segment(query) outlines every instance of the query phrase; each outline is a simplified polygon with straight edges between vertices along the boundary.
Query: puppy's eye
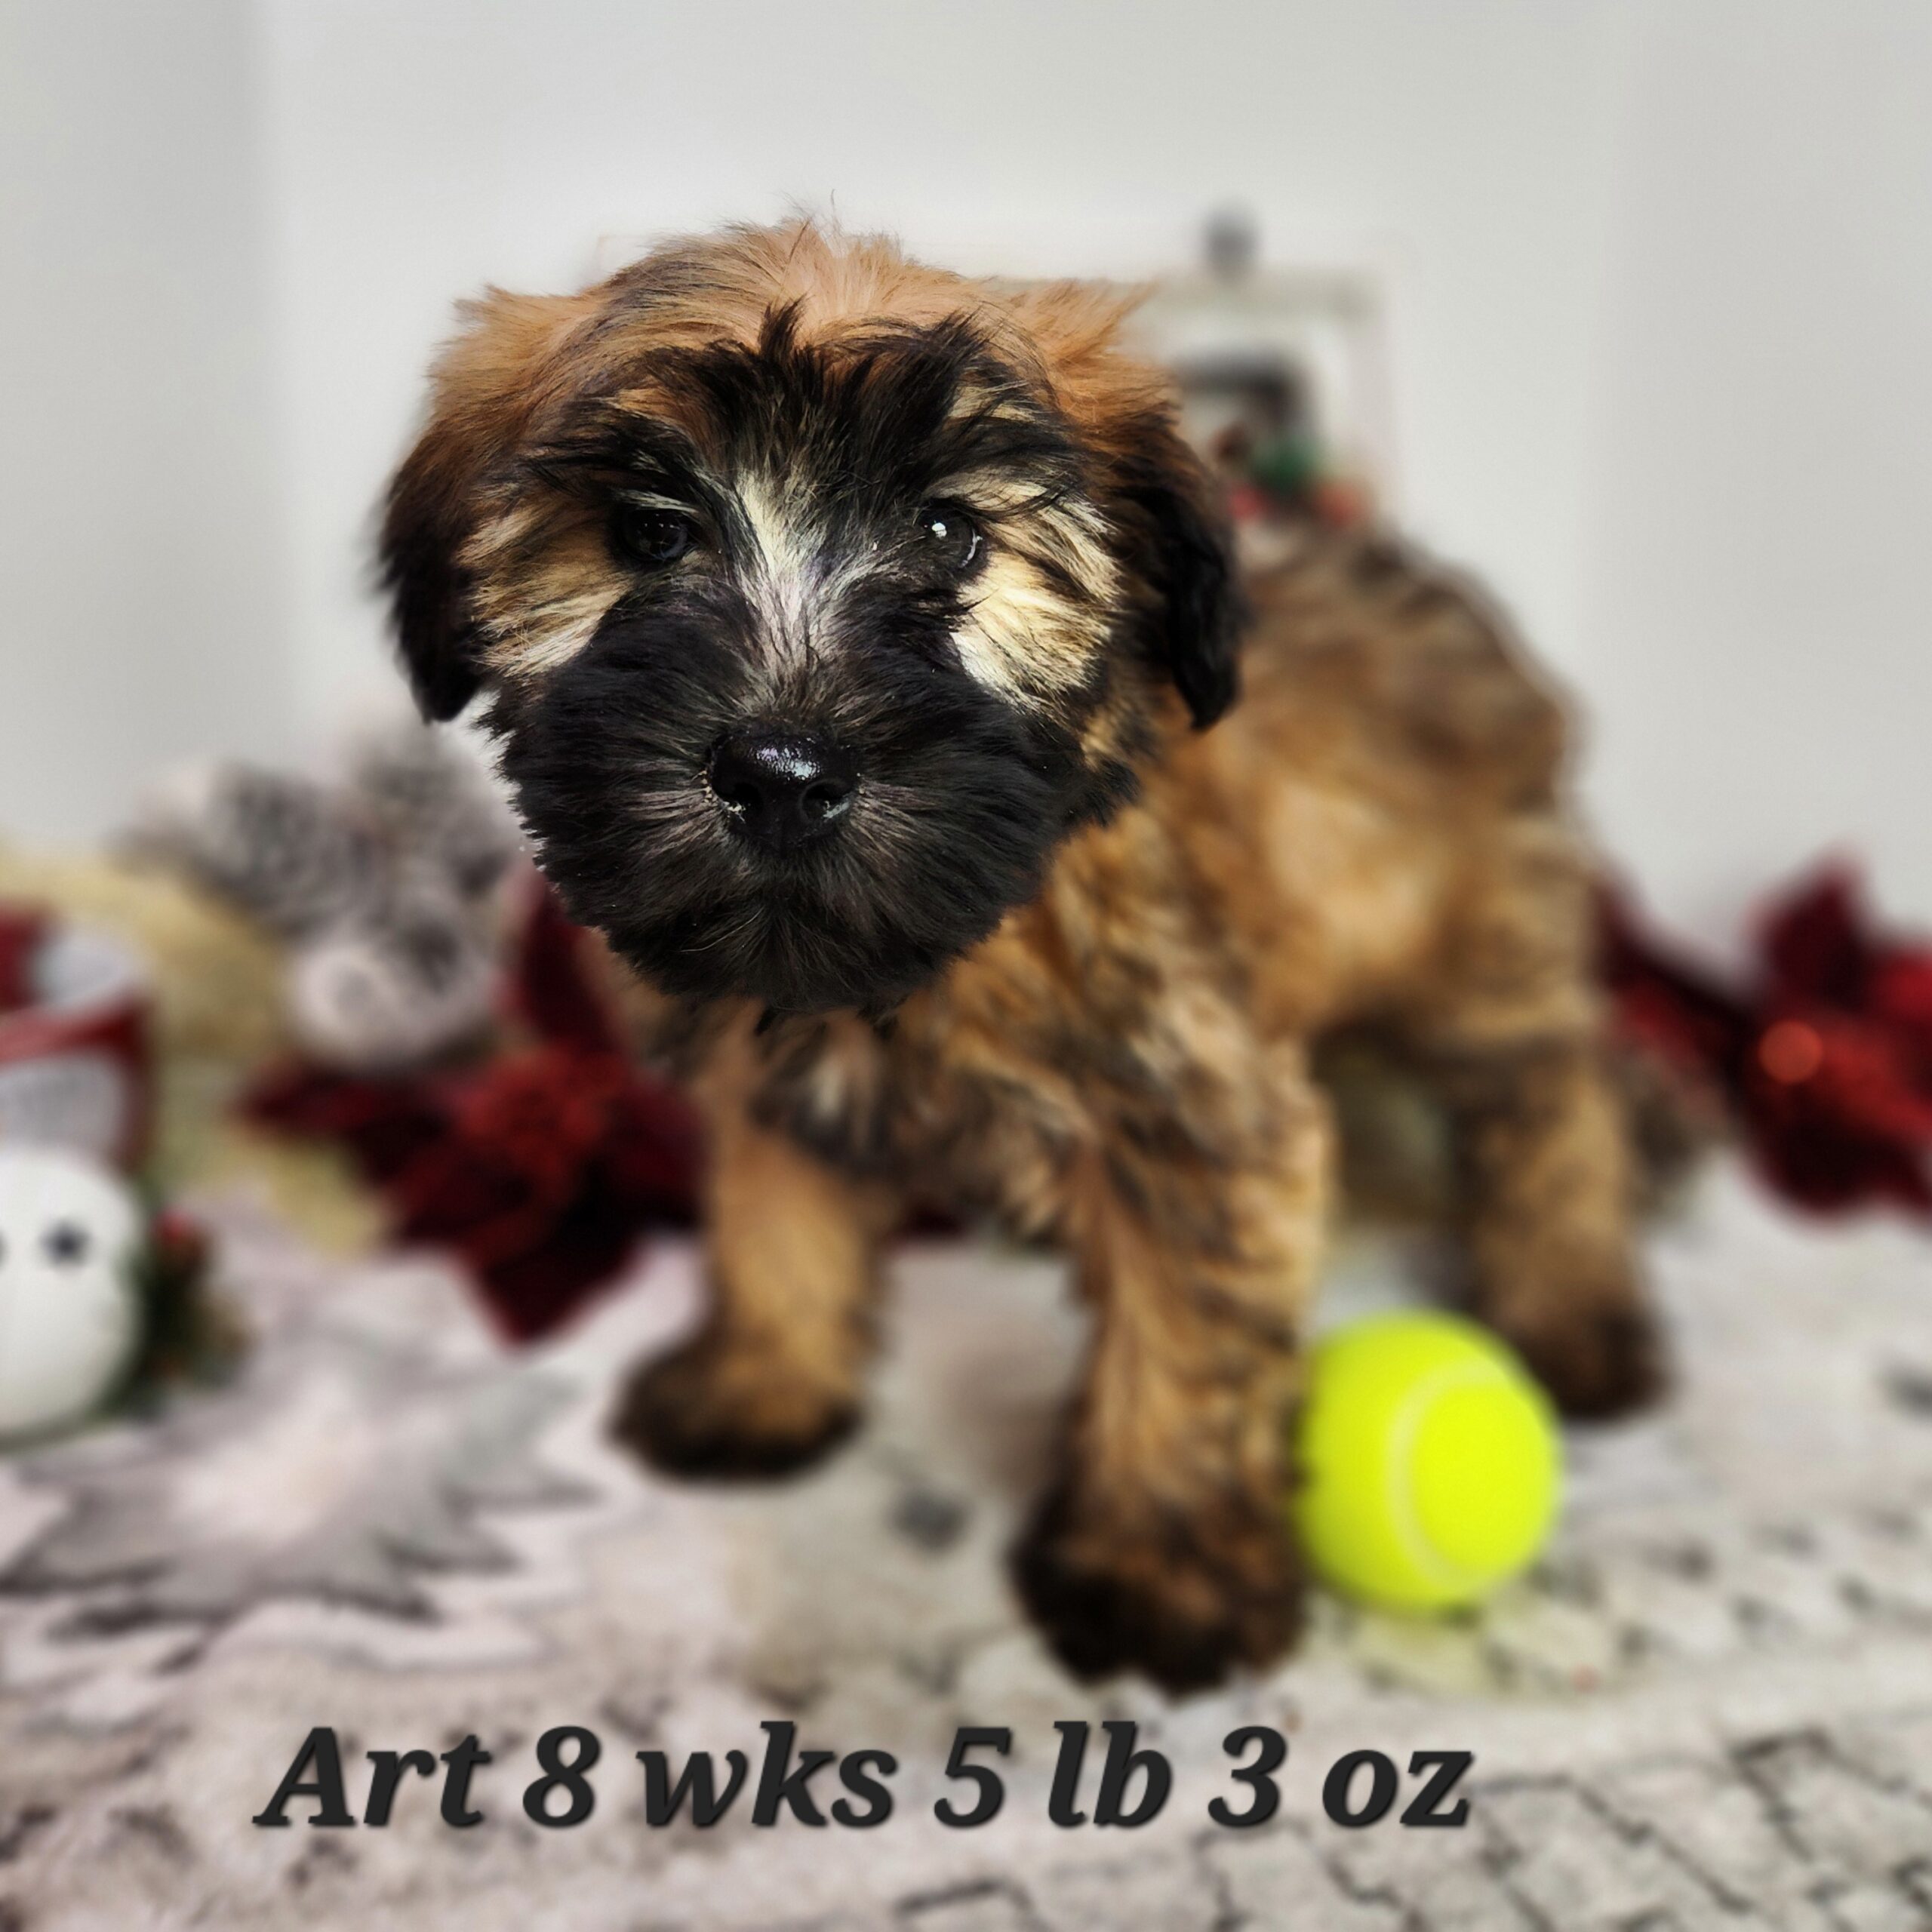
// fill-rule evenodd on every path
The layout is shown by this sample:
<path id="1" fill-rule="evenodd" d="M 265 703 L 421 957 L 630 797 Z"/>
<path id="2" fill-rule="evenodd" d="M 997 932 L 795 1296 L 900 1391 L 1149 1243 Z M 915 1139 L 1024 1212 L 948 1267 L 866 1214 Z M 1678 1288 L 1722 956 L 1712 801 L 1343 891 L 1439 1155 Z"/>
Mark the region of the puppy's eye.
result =
<path id="1" fill-rule="evenodd" d="M 983 540 L 979 528 L 964 512 L 950 505 L 929 504 L 922 506 L 917 514 L 917 526 L 921 544 L 926 554 L 954 574 L 964 576 L 975 571 L 983 561 Z"/>
<path id="2" fill-rule="evenodd" d="M 614 521 L 613 535 L 616 547 L 627 560 L 648 570 L 663 569 L 677 561 L 690 549 L 695 534 L 691 518 L 678 512 L 657 507 L 626 505 L 619 508 Z"/>

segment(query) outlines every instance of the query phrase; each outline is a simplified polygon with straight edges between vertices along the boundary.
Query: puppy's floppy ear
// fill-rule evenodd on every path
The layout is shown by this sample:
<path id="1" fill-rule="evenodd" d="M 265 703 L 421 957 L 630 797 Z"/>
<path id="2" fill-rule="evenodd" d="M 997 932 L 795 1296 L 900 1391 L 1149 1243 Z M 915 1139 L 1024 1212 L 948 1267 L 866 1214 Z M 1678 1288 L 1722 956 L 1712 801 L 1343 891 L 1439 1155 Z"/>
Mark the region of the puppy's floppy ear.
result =
<path id="1" fill-rule="evenodd" d="M 1147 291 L 1087 281 L 1001 285 L 1015 321 L 1045 368 L 1056 399 L 1090 445 L 1117 531 L 1122 560 L 1150 594 L 1148 648 L 1180 689 L 1197 728 L 1206 728 L 1224 713 L 1238 694 L 1238 643 L 1246 614 L 1233 565 L 1232 537 L 1217 483 L 1178 432 L 1172 382 L 1161 371 L 1120 349 L 1121 324 Z"/>
<path id="2" fill-rule="evenodd" d="M 525 297 L 494 290 L 460 308 L 464 328 L 442 353 L 432 373 L 429 420 L 390 483 L 380 537 L 381 577 L 389 595 L 399 655 L 423 716 L 438 721 L 456 717 L 481 686 L 485 670 L 461 552 L 481 519 L 491 480 L 517 445 L 543 390 L 558 348 L 585 312 L 583 297 Z"/>
<path id="3" fill-rule="evenodd" d="M 1230 708 L 1239 691 L 1238 651 L 1246 612 L 1233 563 L 1232 534 L 1214 477 L 1177 431 L 1170 408 L 1161 407 L 1130 417 L 1119 432 L 1114 465 L 1123 518 L 1135 543 L 1139 571 L 1155 598 L 1154 648 L 1189 707 L 1195 729 L 1206 729 Z"/>

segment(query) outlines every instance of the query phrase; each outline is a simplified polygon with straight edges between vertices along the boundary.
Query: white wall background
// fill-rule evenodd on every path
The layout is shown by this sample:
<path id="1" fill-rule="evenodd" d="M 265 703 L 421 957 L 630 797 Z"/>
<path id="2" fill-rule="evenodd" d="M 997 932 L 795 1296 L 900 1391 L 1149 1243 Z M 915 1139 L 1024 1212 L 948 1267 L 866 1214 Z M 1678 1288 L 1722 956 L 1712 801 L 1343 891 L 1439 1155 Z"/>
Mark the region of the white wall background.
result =
<path id="1" fill-rule="evenodd" d="M 211 746 L 279 748 L 290 740 L 297 712 L 281 550 L 294 536 L 281 514 L 274 385 L 284 373 L 269 322 L 271 212 L 260 167 L 261 75 L 252 60 L 254 18 L 245 0 L 171 8 L 0 0 L 0 837 L 60 838 L 97 830 L 125 814 L 133 789 L 149 771 Z"/>
<path id="2" fill-rule="evenodd" d="M 894 1 L 209 0 L 162 9 L 97 0 L 0 0 L 0 303 L 7 616 L 0 641 L 0 829 L 85 833 L 114 820 L 146 768 L 195 741 L 224 748 L 299 744 L 395 692 L 366 576 L 368 518 L 454 295 L 483 282 L 561 287 L 582 278 L 598 238 L 822 206 L 964 266 L 1137 272 L 1186 260 L 1204 212 L 1240 200 L 1279 250 L 1390 261 L 1404 509 L 1425 538 L 1485 573 L 1592 711 L 1586 797 L 1607 840 L 1668 913 L 1713 932 L 1755 887 L 1834 842 L 1866 852 L 1894 909 L 1932 920 L 1921 742 L 1932 714 L 1932 9 L 1912 0 L 994 0 L 939 8 Z"/>

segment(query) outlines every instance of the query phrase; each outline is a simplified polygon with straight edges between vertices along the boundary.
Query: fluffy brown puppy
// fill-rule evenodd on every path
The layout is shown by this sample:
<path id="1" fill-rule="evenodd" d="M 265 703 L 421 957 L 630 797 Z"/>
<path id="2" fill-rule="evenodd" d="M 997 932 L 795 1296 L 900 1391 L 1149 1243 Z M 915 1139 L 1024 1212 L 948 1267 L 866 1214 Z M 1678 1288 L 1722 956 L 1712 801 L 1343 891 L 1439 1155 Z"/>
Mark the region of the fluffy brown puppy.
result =
<path id="1" fill-rule="evenodd" d="M 1613 1412 L 1649 1390 L 1656 1358 L 1631 1263 L 1626 1151 L 1604 1070 L 1588 959 L 1587 861 L 1558 802 L 1562 718 L 1470 595 L 1386 540 L 1311 534 L 1292 559 L 1237 586 L 1209 480 L 1177 436 L 1167 382 L 1114 345 L 1122 303 L 1103 289 L 973 282 L 802 224 L 673 245 L 576 296 L 484 297 L 436 369 L 429 423 L 393 483 L 383 541 L 405 664 L 426 710 L 448 718 L 480 690 L 536 850 L 570 908 L 635 971 L 652 1048 L 672 1058 L 709 1114 L 712 1312 L 698 1337 L 635 1377 L 617 1426 L 654 1462 L 688 1473 L 769 1473 L 803 1464 L 852 1426 L 872 1339 L 880 1244 L 912 1194 L 986 1211 L 1071 1249 L 1094 1323 L 1058 1471 L 1015 1559 L 1020 1587 L 1062 1657 L 1084 1674 L 1133 1667 L 1183 1687 L 1279 1654 L 1297 1628 L 1299 1572 L 1284 1520 L 1285 1431 L 1331 1185 L 1329 1112 L 1307 1069 L 1310 1040 L 1339 1023 L 1377 1023 L 1437 1076 L 1459 1130 L 1472 1306 L 1516 1344 L 1572 1412 Z"/>

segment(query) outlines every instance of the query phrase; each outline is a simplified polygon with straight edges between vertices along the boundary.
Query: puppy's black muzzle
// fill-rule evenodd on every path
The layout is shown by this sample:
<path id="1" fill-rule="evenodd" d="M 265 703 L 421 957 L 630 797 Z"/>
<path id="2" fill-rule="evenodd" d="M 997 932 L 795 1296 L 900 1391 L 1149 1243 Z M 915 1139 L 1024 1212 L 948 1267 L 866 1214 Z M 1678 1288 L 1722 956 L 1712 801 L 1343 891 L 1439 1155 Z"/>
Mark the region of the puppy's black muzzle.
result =
<path id="1" fill-rule="evenodd" d="M 714 747 L 707 766 L 708 782 L 739 834 L 753 844 L 774 852 L 792 849 L 832 832 L 850 808 L 859 781 L 857 764 L 841 746 L 824 738 L 755 726 L 728 734 Z"/>

